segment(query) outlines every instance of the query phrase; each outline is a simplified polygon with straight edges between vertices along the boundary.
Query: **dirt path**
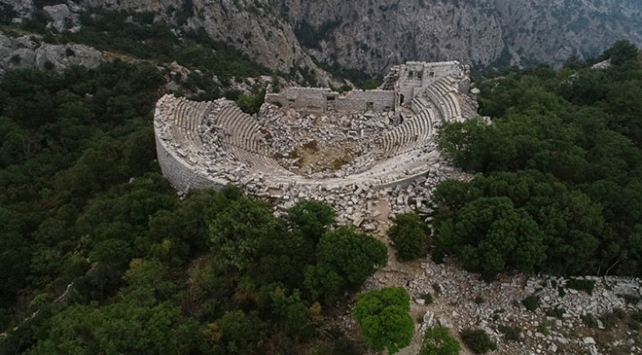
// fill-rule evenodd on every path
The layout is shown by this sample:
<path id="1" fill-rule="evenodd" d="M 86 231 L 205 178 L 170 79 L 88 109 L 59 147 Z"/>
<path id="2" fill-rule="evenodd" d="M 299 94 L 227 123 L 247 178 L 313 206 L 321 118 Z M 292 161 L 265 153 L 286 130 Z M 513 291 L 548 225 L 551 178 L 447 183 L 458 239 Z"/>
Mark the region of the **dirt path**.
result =
<path id="1" fill-rule="evenodd" d="M 395 250 L 387 236 L 387 230 L 392 224 L 389 218 L 391 211 L 391 206 L 387 200 L 376 200 L 372 205 L 368 206 L 370 211 L 377 212 L 378 216 L 374 218 L 379 227 L 374 236 L 385 244 L 388 249 L 388 263 L 385 267 L 377 271 L 365 286 L 366 289 L 389 287 L 408 287 L 409 283 L 414 280 L 426 277 L 425 271 L 422 266 L 422 262 L 427 262 L 426 258 L 419 261 L 402 263 L 397 260 Z M 435 297 L 433 303 L 429 305 L 421 305 L 414 300 L 411 300 L 411 308 L 410 313 L 415 323 L 415 333 L 411 342 L 410 346 L 400 350 L 399 355 L 417 355 L 421 349 L 423 342 L 423 336 L 425 329 L 422 325 L 424 316 L 428 310 L 434 314 L 436 318 L 447 319 L 451 316 L 452 306 L 448 304 L 448 299 Z M 460 354 L 466 355 L 473 354 L 464 349 Z M 451 334 L 457 338 L 457 334 Z"/>

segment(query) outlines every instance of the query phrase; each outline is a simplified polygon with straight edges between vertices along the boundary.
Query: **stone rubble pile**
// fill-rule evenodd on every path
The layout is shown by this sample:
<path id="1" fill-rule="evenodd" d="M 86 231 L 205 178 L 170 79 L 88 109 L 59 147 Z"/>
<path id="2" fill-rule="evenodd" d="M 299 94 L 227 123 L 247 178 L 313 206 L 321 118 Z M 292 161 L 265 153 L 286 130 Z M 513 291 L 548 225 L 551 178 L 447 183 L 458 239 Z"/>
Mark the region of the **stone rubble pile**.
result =
<path id="1" fill-rule="evenodd" d="M 379 160 L 380 150 L 377 140 L 384 131 L 394 128 L 391 123 L 395 112 L 374 112 L 343 114 L 335 112 L 321 113 L 305 113 L 292 110 L 288 113 L 274 105 L 264 104 L 257 118 L 260 125 L 268 132 L 261 142 L 271 147 L 281 164 L 288 169 L 293 169 L 295 164 L 302 158 L 288 158 L 293 152 L 306 147 L 313 147 L 308 149 L 323 151 L 325 147 L 342 147 L 344 151 L 349 149 L 350 153 L 357 157 L 338 169 L 327 169 L 317 172 L 310 168 L 299 171 L 302 175 L 316 179 L 347 176 L 361 172 L 367 169 Z"/>
<path id="2" fill-rule="evenodd" d="M 490 283 L 483 282 L 479 276 L 465 271 L 449 259 L 443 264 L 436 264 L 430 261 L 422 263 L 422 276 L 400 280 L 394 273 L 385 273 L 372 278 L 366 283 L 365 289 L 385 287 L 393 283 L 403 285 L 417 304 L 425 308 L 425 318 L 438 325 L 453 328 L 457 332 L 469 327 L 484 329 L 498 344 L 500 354 L 543 354 L 568 353 L 609 354 L 616 348 L 629 350 L 633 354 L 642 353 L 642 349 L 633 338 L 614 340 L 606 348 L 596 342 L 593 337 L 582 335 L 585 326 L 581 317 L 591 315 L 597 319 L 598 329 L 604 329 L 602 322 L 597 318 L 618 308 L 629 311 L 642 310 L 642 280 L 638 278 L 610 277 L 578 277 L 596 283 L 592 294 L 567 287 L 568 279 L 554 276 L 535 276 L 515 275 Z M 516 326 L 522 329 L 519 342 L 506 342 L 498 328 L 500 324 L 508 326 Z M 529 296 L 539 297 L 539 307 L 535 312 L 527 311 L 520 301 Z M 424 294 L 432 294 L 435 301 L 433 305 L 424 305 L 423 298 Z M 627 304 L 623 295 L 628 295 L 634 302 Z M 418 330 L 425 331 L 425 324 Z"/>

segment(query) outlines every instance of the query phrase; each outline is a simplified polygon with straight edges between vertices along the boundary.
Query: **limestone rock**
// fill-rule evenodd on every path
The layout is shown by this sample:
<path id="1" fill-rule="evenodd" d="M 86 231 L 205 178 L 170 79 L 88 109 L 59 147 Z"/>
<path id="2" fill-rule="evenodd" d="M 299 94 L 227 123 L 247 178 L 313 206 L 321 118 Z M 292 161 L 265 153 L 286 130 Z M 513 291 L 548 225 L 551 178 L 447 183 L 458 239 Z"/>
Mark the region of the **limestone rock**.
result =
<path id="1" fill-rule="evenodd" d="M 89 68 L 93 68 L 99 65 L 103 59 L 102 53 L 94 48 L 78 44 L 58 45 L 49 44 L 45 43 L 39 44 L 33 41 L 27 36 L 16 38 L 11 38 L 4 35 L 0 32 L 0 69 L 4 70 L 11 69 L 33 68 L 62 70 L 71 65 L 81 65 Z"/>
<path id="2" fill-rule="evenodd" d="M 33 0 L 3 0 L 0 4 L 0 10 L 1 10 L 14 16 L 13 18 L 14 22 L 20 22 L 20 20 L 25 19 L 31 18 L 34 8 Z"/>
<path id="3" fill-rule="evenodd" d="M 76 24 L 78 21 L 78 16 L 70 11 L 69 7 L 65 4 L 59 4 L 51 6 L 44 6 L 43 10 L 47 16 L 51 19 L 50 25 L 58 31 L 61 32 L 66 29 L 66 22 L 68 21 L 73 24 Z"/>

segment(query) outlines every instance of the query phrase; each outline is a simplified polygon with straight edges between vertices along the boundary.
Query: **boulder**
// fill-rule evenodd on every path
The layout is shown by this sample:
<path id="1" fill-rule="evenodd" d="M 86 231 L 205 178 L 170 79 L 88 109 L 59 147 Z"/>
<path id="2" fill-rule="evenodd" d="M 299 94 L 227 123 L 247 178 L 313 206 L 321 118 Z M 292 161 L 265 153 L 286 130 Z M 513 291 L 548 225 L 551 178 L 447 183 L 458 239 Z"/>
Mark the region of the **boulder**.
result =
<path id="1" fill-rule="evenodd" d="M 65 30 L 67 21 L 71 23 L 77 23 L 77 16 L 71 12 L 66 4 L 57 4 L 59 5 L 48 6 L 44 6 L 43 9 L 44 13 L 52 20 L 48 25 L 54 28 L 58 31 L 61 32 Z"/>

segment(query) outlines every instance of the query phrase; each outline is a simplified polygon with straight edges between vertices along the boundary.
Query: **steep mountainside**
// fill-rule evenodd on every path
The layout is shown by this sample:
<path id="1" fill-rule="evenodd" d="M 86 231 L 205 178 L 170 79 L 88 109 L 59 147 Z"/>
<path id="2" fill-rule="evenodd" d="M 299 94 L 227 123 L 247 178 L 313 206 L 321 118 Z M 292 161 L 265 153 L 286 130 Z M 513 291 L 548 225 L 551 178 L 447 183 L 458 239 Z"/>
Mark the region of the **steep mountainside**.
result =
<path id="1" fill-rule="evenodd" d="M 293 67 L 306 67 L 319 73 L 311 58 L 331 67 L 335 63 L 343 67 L 364 70 L 372 74 L 381 73 L 390 65 L 410 60 L 455 60 L 479 66 L 496 65 L 524 65 L 534 62 L 559 63 L 574 54 L 581 58 L 599 53 L 616 40 L 627 39 L 638 45 L 642 45 L 642 3 L 636 0 L 389 0 L 348 1 L 324 0 L 83 0 L 82 5 L 139 11 L 153 11 L 157 16 L 185 28 L 204 28 L 213 38 L 233 45 L 268 67 L 287 72 Z M 22 17 L 31 3 L 25 0 L 6 0 Z"/>
<path id="2" fill-rule="evenodd" d="M 470 1 L 390 0 L 370 0 L 366 3 L 334 0 L 284 0 L 284 11 L 288 14 L 298 36 L 314 56 L 330 63 L 335 60 L 342 66 L 361 67 L 372 72 L 381 71 L 388 65 L 409 60 L 444 60 L 455 59 L 475 65 L 487 65 L 500 61 L 504 64 L 526 64 L 532 61 L 558 63 L 575 54 L 581 57 L 597 54 L 617 39 L 628 39 L 637 44 L 642 43 L 642 3 L 635 0 L 591 0 L 573 1 L 551 0 L 474 0 Z"/>

